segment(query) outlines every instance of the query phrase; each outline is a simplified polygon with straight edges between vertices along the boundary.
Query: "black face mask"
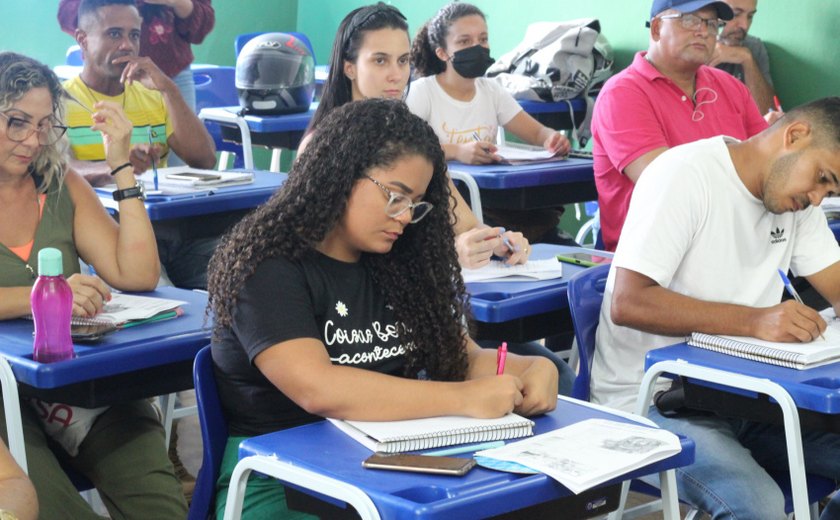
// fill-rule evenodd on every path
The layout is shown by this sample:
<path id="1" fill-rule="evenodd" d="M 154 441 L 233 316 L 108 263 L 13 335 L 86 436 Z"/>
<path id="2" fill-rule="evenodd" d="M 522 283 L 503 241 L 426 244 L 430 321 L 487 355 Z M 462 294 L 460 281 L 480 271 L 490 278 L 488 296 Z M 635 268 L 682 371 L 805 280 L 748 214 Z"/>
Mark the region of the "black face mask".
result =
<path id="1" fill-rule="evenodd" d="M 457 73 L 465 78 L 475 78 L 483 76 L 487 70 L 495 61 L 491 58 L 489 48 L 479 45 L 456 51 L 452 56 L 451 61 L 452 65 Z"/>

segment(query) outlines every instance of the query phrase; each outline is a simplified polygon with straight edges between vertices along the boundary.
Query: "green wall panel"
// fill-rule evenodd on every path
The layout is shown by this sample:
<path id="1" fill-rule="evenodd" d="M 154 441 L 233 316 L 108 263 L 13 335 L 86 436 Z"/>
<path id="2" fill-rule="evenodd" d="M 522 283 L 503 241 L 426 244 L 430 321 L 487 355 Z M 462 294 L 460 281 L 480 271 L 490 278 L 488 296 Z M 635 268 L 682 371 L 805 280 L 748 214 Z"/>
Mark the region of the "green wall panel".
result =
<path id="1" fill-rule="evenodd" d="M 840 17 L 840 0 L 759 0 L 759 9 L 751 33 L 767 41 L 774 78 L 783 105 L 791 106 L 820 97 L 840 94 L 840 72 L 836 31 Z M 513 47 L 521 38 L 528 23 L 540 20 L 560 20 L 584 17 L 598 17 L 604 33 L 615 48 L 618 67 L 624 67 L 631 61 L 634 51 L 648 47 L 648 33 L 643 24 L 649 16 L 650 2 L 646 0 L 530 0 L 510 1 L 504 0 L 480 0 L 473 2 L 488 14 L 492 55 L 497 56 Z M 353 0 L 302 0 L 298 3 L 297 28 L 309 36 L 321 63 L 326 60 L 339 22 L 350 9 L 373 2 Z M 441 6 L 448 2 L 440 0 L 421 2 L 406 0 L 390 1 L 407 15 L 411 34 Z"/>

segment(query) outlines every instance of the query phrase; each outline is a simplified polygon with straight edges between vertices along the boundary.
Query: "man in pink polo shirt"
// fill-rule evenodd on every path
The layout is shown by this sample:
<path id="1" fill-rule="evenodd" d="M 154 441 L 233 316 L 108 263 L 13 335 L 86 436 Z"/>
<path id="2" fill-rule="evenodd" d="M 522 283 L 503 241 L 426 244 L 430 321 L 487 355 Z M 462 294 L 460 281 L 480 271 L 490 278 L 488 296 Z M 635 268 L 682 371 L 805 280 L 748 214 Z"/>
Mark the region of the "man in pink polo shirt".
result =
<path id="1" fill-rule="evenodd" d="M 652 160 L 670 147 L 722 134 L 743 140 L 768 128 L 748 89 L 731 75 L 706 65 L 715 50 L 716 38 L 724 21 L 732 19 L 734 11 L 723 1 L 693 0 L 654 0 L 651 9 L 649 49 L 636 54 L 630 66 L 607 81 L 597 98 L 592 122 L 594 170 L 599 199 L 601 226 L 605 248 L 614 252 L 622 229 L 635 183 L 645 168 Z"/>

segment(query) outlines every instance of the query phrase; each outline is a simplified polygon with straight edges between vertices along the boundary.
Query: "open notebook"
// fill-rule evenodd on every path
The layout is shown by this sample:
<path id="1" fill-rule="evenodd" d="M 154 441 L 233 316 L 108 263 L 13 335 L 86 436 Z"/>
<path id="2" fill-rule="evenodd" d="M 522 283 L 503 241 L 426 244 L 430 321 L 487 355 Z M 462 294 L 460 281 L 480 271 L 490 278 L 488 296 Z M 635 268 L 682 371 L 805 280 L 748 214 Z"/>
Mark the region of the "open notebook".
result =
<path id="1" fill-rule="evenodd" d="M 370 422 L 364 421 L 347 421 L 335 419 L 329 419 L 334 425 L 365 446 L 374 451 L 393 453 L 428 449 L 459 444 L 472 443 L 518 438 L 532 435 L 534 423 L 530 420 L 512 413 L 496 419 L 481 419 L 459 416 L 447 416 L 397 421 Z"/>
<path id="2" fill-rule="evenodd" d="M 687 344 L 694 346 L 752 360 L 801 370 L 840 361 L 840 327 L 832 309 L 826 309 L 820 313 L 829 325 L 823 335 L 825 339 L 820 338 L 808 343 L 788 343 L 767 341 L 755 338 L 732 336 L 718 336 L 696 332 L 691 334 Z"/>
<path id="3" fill-rule="evenodd" d="M 521 441 L 507 444 L 503 447 L 476 452 L 475 457 L 479 465 L 505 471 L 523 473 L 530 469 L 542 472 L 558 481 L 576 494 L 607 481 L 680 452 L 681 446 L 679 438 L 669 431 L 645 426 L 601 419 L 589 419 Z"/>
<path id="4" fill-rule="evenodd" d="M 562 263 L 555 258 L 540 260 L 530 260 L 523 264 L 508 265 L 501 261 L 495 260 L 481 268 L 477 269 L 462 268 L 462 275 L 465 283 L 500 281 L 530 281 L 551 279 L 563 277 Z"/>
<path id="5" fill-rule="evenodd" d="M 497 147 L 496 154 L 502 157 L 502 163 L 514 165 L 519 164 L 529 164 L 543 162 L 548 162 L 564 160 L 565 156 L 556 154 L 548 151 L 541 147 L 518 144 L 516 145 L 501 145 Z"/>
<path id="6" fill-rule="evenodd" d="M 254 176 L 253 172 L 234 172 L 198 169 L 184 166 L 162 168 L 158 168 L 158 189 L 154 191 L 154 173 L 149 170 L 136 177 L 143 183 L 147 195 L 174 195 L 189 194 L 199 192 L 207 192 L 219 188 L 254 183 Z M 95 188 L 101 192 L 114 192 L 117 188 L 114 183 Z"/>
<path id="7" fill-rule="evenodd" d="M 78 341 L 93 341 L 99 339 L 103 334 L 119 329 L 174 318 L 184 313 L 179 307 L 188 303 L 183 301 L 113 292 L 111 300 L 105 304 L 102 312 L 93 317 L 73 317 L 71 321 L 71 337 Z"/>

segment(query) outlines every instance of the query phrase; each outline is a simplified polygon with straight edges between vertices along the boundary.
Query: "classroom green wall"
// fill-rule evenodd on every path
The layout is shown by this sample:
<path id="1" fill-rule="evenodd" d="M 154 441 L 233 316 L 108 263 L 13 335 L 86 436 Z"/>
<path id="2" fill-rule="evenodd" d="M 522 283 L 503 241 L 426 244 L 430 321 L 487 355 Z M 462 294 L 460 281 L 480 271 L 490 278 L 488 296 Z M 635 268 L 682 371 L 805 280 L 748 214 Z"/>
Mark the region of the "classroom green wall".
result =
<path id="1" fill-rule="evenodd" d="M 836 0 L 760 0 L 758 14 L 751 32 L 767 41 L 771 59 L 774 80 L 784 105 L 791 106 L 823 96 L 840 94 L 840 69 L 837 65 L 836 28 L 840 19 L 840 3 Z M 213 4 L 217 13 L 216 27 L 203 44 L 194 47 L 197 62 L 232 65 L 234 61 L 232 41 L 238 33 L 264 30 L 295 30 L 306 33 L 311 39 L 320 63 L 326 62 L 335 32 L 340 21 L 349 10 L 374 1 L 344 0 L 215 0 Z M 650 0 L 474 0 L 487 14 L 490 27 L 491 46 L 496 56 L 513 47 L 521 38 L 527 25 L 533 21 L 596 17 L 601 20 L 603 31 L 615 48 L 618 67 L 627 66 L 634 51 L 647 46 L 647 34 L 644 24 L 649 12 Z M 55 18 L 58 0 L 0 0 L 0 49 L 15 50 L 35 57 L 49 64 L 63 63 L 65 49 L 74 42 L 60 31 Z M 392 0 L 406 14 L 412 32 L 447 1 Z"/>
<path id="2" fill-rule="evenodd" d="M 837 65 L 838 48 L 836 30 L 840 17 L 840 2 L 836 0 L 759 0 L 759 11 L 750 32 L 766 41 L 770 55 L 774 81 L 783 104 L 790 106 L 821 97 L 840 94 L 840 69 Z M 528 24 L 540 20 L 562 20 L 594 16 L 601 21 L 602 30 L 615 49 L 617 65 L 621 69 L 630 62 L 635 51 L 647 47 L 648 35 L 643 23 L 649 18 L 650 0 L 473 0 L 487 14 L 493 55 L 497 56 L 513 47 L 521 39 Z M 342 0 L 301 0 L 298 5 L 297 28 L 312 40 L 319 62 L 325 62 L 339 22 L 349 10 L 374 1 Z M 412 33 L 441 6 L 448 2 L 444 0 L 421 2 L 410 0 L 389 1 L 406 15 Z"/>
<path id="3" fill-rule="evenodd" d="M 767 41 L 776 87 L 783 104 L 788 107 L 813 99 L 830 95 L 840 95 L 840 69 L 837 65 L 836 27 L 840 18 L 840 0 L 760 0 L 758 14 L 751 32 Z M 198 63 L 234 65 L 233 40 L 237 34 L 264 30 L 299 31 L 308 35 L 314 45 L 319 63 L 326 63 L 338 24 L 348 11 L 375 0 L 214 0 L 216 27 L 203 43 L 193 48 Z M 521 38 L 528 23 L 539 20 L 561 20 L 595 16 L 601 21 L 602 30 L 614 47 L 618 70 L 629 64 L 634 52 L 647 46 L 647 32 L 643 25 L 649 14 L 650 0 L 473 0 L 487 14 L 494 57 L 512 48 Z M 15 50 L 52 65 L 63 63 L 66 48 L 74 43 L 72 38 L 60 31 L 56 19 L 58 0 L 0 0 L 0 50 Z M 412 33 L 448 0 L 391 0 L 406 15 Z M 260 166 L 268 165 L 265 154 L 259 153 Z"/>
<path id="4" fill-rule="evenodd" d="M 219 0 L 212 2 L 216 12 L 216 26 L 202 44 L 193 47 L 197 63 L 211 63 L 221 65 L 233 65 L 235 61 L 233 43 L 235 36 L 241 33 L 272 30 L 285 31 L 295 31 L 298 17 L 298 0 Z M 51 65 L 63 63 L 66 49 L 75 42 L 71 37 L 61 32 L 56 19 L 58 0 L 0 0 L 0 49 L 17 51 L 31 56 Z"/>

